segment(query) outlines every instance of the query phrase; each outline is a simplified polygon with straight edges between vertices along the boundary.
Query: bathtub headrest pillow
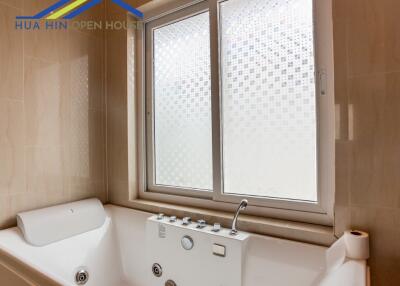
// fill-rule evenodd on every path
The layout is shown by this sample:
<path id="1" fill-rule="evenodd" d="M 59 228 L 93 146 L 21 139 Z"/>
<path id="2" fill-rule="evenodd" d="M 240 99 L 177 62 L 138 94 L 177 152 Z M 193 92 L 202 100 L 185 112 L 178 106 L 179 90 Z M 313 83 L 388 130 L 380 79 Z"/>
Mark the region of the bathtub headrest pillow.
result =
<path id="1" fill-rule="evenodd" d="M 35 246 L 43 246 L 58 241 L 101 227 L 104 223 L 106 219 L 106 214 L 102 204 L 98 199 L 89 199 L 70 203 L 21 213 L 17 214 L 17 224 L 27 242 Z"/>

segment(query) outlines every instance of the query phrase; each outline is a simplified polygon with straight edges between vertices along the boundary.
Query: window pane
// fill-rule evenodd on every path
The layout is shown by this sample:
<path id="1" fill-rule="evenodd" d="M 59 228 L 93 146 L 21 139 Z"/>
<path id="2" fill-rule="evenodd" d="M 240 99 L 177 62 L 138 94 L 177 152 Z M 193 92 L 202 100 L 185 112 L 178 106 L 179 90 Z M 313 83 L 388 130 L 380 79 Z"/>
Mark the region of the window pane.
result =
<path id="1" fill-rule="evenodd" d="M 316 103 L 314 70 L 313 25 L 312 0 L 232 0 L 221 3 L 221 54 L 223 139 L 224 193 L 317 201 L 316 125 Z"/>
<path id="2" fill-rule="evenodd" d="M 210 73 L 209 12 L 207 12 L 155 29 L 154 34 L 154 122 L 155 132 L 154 136 L 155 154 L 155 184 L 161 185 L 212 190 L 212 184 L 211 94 Z"/>

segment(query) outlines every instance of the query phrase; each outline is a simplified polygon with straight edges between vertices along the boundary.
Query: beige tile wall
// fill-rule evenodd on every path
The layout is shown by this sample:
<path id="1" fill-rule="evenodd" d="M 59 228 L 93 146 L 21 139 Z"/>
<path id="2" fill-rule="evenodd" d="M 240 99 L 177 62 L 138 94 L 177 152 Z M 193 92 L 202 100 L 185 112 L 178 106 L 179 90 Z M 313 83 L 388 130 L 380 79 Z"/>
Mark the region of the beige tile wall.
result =
<path id="1" fill-rule="evenodd" d="M 340 104 L 342 111 L 341 138 L 336 145 L 336 210 L 335 229 L 338 236 L 345 228 L 352 227 L 368 231 L 371 236 L 371 258 L 369 262 L 372 270 L 372 285 L 377 286 L 400 285 L 400 20 L 399 16 L 400 0 L 334 0 L 335 74 L 336 104 Z M 348 106 L 352 106 L 353 116 L 348 116 Z"/>
<path id="2" fill-rule="evenodd" d="M 105 44 L 104 33 L 84 31 L 23 31 L 15 29 L 15 15 L 32 15 L 53 4 L 54 0 L 0 0 L 0 168 L 0 228 L 15 224 L 15 214 L 20 211 L 95 196 L 106 200 L 105 106 L 104 93 L 105 80 L 104 49 Z M 106 5 L 102 4 L 84 15 L 93 19 L 104 18 Z"/>

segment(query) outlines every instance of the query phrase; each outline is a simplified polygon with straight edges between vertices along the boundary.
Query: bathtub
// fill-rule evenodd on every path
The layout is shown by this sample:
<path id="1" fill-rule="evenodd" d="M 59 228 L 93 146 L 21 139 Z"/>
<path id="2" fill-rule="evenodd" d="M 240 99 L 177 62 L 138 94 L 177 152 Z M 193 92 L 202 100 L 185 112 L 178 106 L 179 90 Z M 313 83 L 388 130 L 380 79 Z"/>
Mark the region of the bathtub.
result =
<path id="1" fill-rule="evenodd" d="M 78 285 L 75 281 L 76 273 L 80 270 L 86 271 L 89 275 L 89 279 L 86 285 L 93 286 L 164 286 L 167 279 L 175 279 L 173 273 L 168 277 L 154 279 L 151 262 L 147 257 L 146 250 L 152 245 L 146 245 L 146 223 L 153 214 L 106 204 L 107 220 L 101 228 L 41 247 L 34 247 L 25 242 L 18 228 L 11 228 L 0 232 L 0 250 L 14 258 L 24 265 L 51 279 L 55 285 Z M 349 261 L 334 273 L 325 274 L 325 247 L 259 235 L 250 234 L 243 255 L 242 269 L 243 273 L 241 285 L 246 286 L 292 286 L 337 285 L 348 286 L 367 286 L 367 267 L 365 261 Z M 187 275 L 193 279 L 191 285 L 181 285 L 176 281 L 178 286 L 191 286 L 196 285 L 196 276 L 211 275 L 196 267 L 192 268 L 188 265 L 183 264 L 184 269 L 178 274 L 182 277 Z M 176 257 L 172 255 L 166 264 L 175 264 Z M 226 278 L 234 274 L 229 271 L 225 271 Z M 210 286 L 229 286 L 218 283 Z M 202 260 L 206 265 L 207 261 Z"/>

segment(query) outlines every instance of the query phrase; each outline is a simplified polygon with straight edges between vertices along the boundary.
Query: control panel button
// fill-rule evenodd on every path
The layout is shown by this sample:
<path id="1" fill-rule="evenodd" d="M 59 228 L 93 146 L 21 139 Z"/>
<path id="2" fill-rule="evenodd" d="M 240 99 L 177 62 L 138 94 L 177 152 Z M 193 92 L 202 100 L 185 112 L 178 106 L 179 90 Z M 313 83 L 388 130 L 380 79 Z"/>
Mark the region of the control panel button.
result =
<path id="1" fill-rule="evenodd" d="M 191 217 L 184 217 L 182 220 L 182 225 L 189 225 L 190 224 L 192 220 Z"/>
<path id="2" fill-rule="evenodd" d="M 214 232 L 219 232 L 221 229 L 221 224 L 219 223 L 214 223 L 212 230 Z"/>
<path id="3" fill-rule="evenodd" d="M 206 221 L 204 220 L 198 220 L 197 222 L 197 226 L 196 227 L 201 229 L 205 227 L 206 227 Z"/>
<path id="4" fill-rule="evenodd" d="M 157 220 L 163 220 L 164 218 L 164 214 L 163 213 L 159 213 L 157 216 Z"/>
<path id="5" fill-rule="evenodd" d="M 173 223 L 176 222 L 177 218 L 176 216 L 172 216 L 169 218 L 169 222 Z"/>
<path id="6" fill-rule="evenodd" d="M 213 244 L 212 248 L 213 254 L 217 256 L 224 257 L 226 256 L 226 247 L 222 245 L 217 244 Z"/>

